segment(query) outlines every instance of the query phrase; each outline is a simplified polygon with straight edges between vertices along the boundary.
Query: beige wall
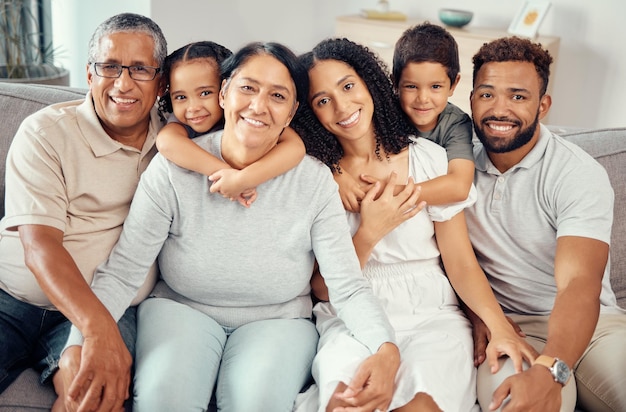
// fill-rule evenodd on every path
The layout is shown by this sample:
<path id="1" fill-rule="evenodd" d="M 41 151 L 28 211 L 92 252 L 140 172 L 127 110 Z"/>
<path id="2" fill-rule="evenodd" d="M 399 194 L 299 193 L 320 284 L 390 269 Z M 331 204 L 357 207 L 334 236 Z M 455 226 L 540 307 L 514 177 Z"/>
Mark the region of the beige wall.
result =
<path id="1" fill-rule="evenodd" d="M 110 0 L 94 10 L 93 3 L 80 0 L 52 0 L 60 8 L 90 8 L 87 13 L 62 13 L 52 24 L 67 31 L 72 27 L 73 33 L 65 38 L 70 47 L 72 57 L 80 59 L 81 50 L 76 54 L 77 39 L 85 44 L 95 25 L 110 15 L 127 9 L 132 5 L 133 10 L 149 15 L 161 25 L 168 40 L 170 51 L 191 41 L 210 39 L 235 49 L 250 41 L 258 40 L 283 42 L 298 52 L 306 51 L 322 38 L 333 35 L 334 19 L 338 15 L 356 13 L 362 8 L 374 8 L 377 0 L 145 0 L 129 2 L 125 0 Z M 561 40 L 558 64 L 554 67 L 553 102 L 550 119 L 551 124 L 584 127 L 607 127 L 626 126 L 626 110 L 623 97 L 626 93 L 626 52 L 620 40 L 626 37 L 626 26 L 621 21 L 626 15 L 626 2 L 622 0 L 553 0 L 551 8 L 540 28 L 541 34 L 559 36 Z M 391 7 L 414 17 L 437 21 L 437 11 L 441 6 L 474 10 L 474 19 L 470 24 L 476 26 L 506 28 L 524 0 L 451 0 L 432 2 L 416 0 L 390 0 Z M 73 75 L 72 84 L 80 86 L 85 74 Z M 80 64 L 84 71 L 84 56 Z"/>

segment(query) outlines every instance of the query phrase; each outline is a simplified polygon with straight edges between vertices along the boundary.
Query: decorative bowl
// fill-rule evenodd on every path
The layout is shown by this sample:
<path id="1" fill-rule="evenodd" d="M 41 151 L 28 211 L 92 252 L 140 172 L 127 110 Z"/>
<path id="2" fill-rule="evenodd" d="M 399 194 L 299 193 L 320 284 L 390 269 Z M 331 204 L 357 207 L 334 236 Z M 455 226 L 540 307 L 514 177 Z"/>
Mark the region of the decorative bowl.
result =
<path id="1" fill-rule="evenodd" d="M 471 20 L 473 16 L 473 12 L 464 10 L 452 9 L 439 9 L 439 18 L 441 22 L 448 26 L 460 28 L 468 24 Z"/>

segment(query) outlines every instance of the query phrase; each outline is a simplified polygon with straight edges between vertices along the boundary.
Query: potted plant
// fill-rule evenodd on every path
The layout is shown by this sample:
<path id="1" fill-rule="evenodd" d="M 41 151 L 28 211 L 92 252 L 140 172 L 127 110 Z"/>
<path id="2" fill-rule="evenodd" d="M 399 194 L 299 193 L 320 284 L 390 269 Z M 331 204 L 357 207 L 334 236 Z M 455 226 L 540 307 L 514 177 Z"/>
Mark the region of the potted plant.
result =
<path id="1" fill-rule="evenodd" d="M 49 16 L 50 0 L 0 0 L 0 81 L 69 85 L 69 71 L 54 64 L 54 50 L 50 41 L 46 41 L 45 36 Z"/>

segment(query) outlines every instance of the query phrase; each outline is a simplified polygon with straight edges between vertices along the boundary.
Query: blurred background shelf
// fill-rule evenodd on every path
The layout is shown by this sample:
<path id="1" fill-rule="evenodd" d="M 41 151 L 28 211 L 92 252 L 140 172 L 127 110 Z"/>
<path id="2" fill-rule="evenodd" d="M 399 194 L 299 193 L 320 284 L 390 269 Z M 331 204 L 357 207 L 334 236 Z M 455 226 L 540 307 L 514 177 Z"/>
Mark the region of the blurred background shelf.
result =
<path id="1" fill-rule="evenodd" d="M 409 19 L 405 21 L 396 21 L 369 19 L 356 15 L 338 16 L 335 21 L 335 36 L 346 37 L 366 46 L 379 55 L 391 72 L 394 47 L 397 40 L 407 28 L 423 22 L 415 19 Z M 473 68 L 472 57 L 483 44 L 497 38 L 510 36 L 505 30 L 500 30 L 467 26 L 462 28 L 446 27 L 458 43 L 461 79 L 450 101 L 469 114 L 470 112 L 469 98 L 472 87 L 472 72 Z M 556 66 L 561 38 L 552 36 L 540 36 L 532 40 L 542 44 L 550 53 L 554 60 L 552 67 Z M 554 82 L 550 78 L 548 92 L 550 93 Z M 544 123 L 548 123 L 548 119 L 544 119 Z M 439 23 L 432 21 L 435 25 Z"/>

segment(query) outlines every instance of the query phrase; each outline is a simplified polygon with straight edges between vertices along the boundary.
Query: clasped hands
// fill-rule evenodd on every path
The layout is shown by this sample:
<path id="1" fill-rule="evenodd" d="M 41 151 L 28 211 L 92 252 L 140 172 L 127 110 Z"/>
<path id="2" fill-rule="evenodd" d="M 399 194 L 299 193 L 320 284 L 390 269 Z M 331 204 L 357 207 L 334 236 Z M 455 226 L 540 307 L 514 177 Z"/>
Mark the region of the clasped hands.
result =
<path id="1" fill-rule="evenodd" d="M 238 202 L 243 206 L 248 208 L 256 200 L 257 196 L 256 188 L 247 188 L 244 183 L 243 172 L 244 171 L 232 168 L 225 168 L 217 171 L 208 177 L 209 181 L 212 182 L 210 188 L 210 193 L 218 193 L 229 200 Z"/>
<path id="2" fill-rule="evenodd" d="M 361 183 L 345 172 L 339 174 L 335 174 L 335 178 L 339 185 L 340 196 L 345 209 L 352 212 L 358 213 L 364 207 L 374 211 L 378 211 L 383 208 L 396 211 L 398 216 L 402 216 L 405 221 L 419 212 L 427 203 L 423 201 L 418 203 L 421 187 L 415 183 L 410 176 L 406 184 L 398 184 L 398 176 L 396 172 L 391 172 L 386 180 L 380 180 L 368 175 L 363 174 L 359 176 Z M 405 214 L 412 213 L 408 216 Z"/>
<path id="3" fill-rule="evenodd" d="M 53 379 L 58 398 L 52 408 L 52 412 L 63 411 L 71 411 L 84 412 L 88 411 L 107 412 L 111 411 L 120 412 L 124 410 L 124 401 L 129 398 L 130 371 L 132 364 L 132 358 L 119 333 L 111 338 L 102 339 L 85 337 L 83 346 L 70 346 L 64 351 L 59 364 L 59 369 L 55 374 Z"/>

